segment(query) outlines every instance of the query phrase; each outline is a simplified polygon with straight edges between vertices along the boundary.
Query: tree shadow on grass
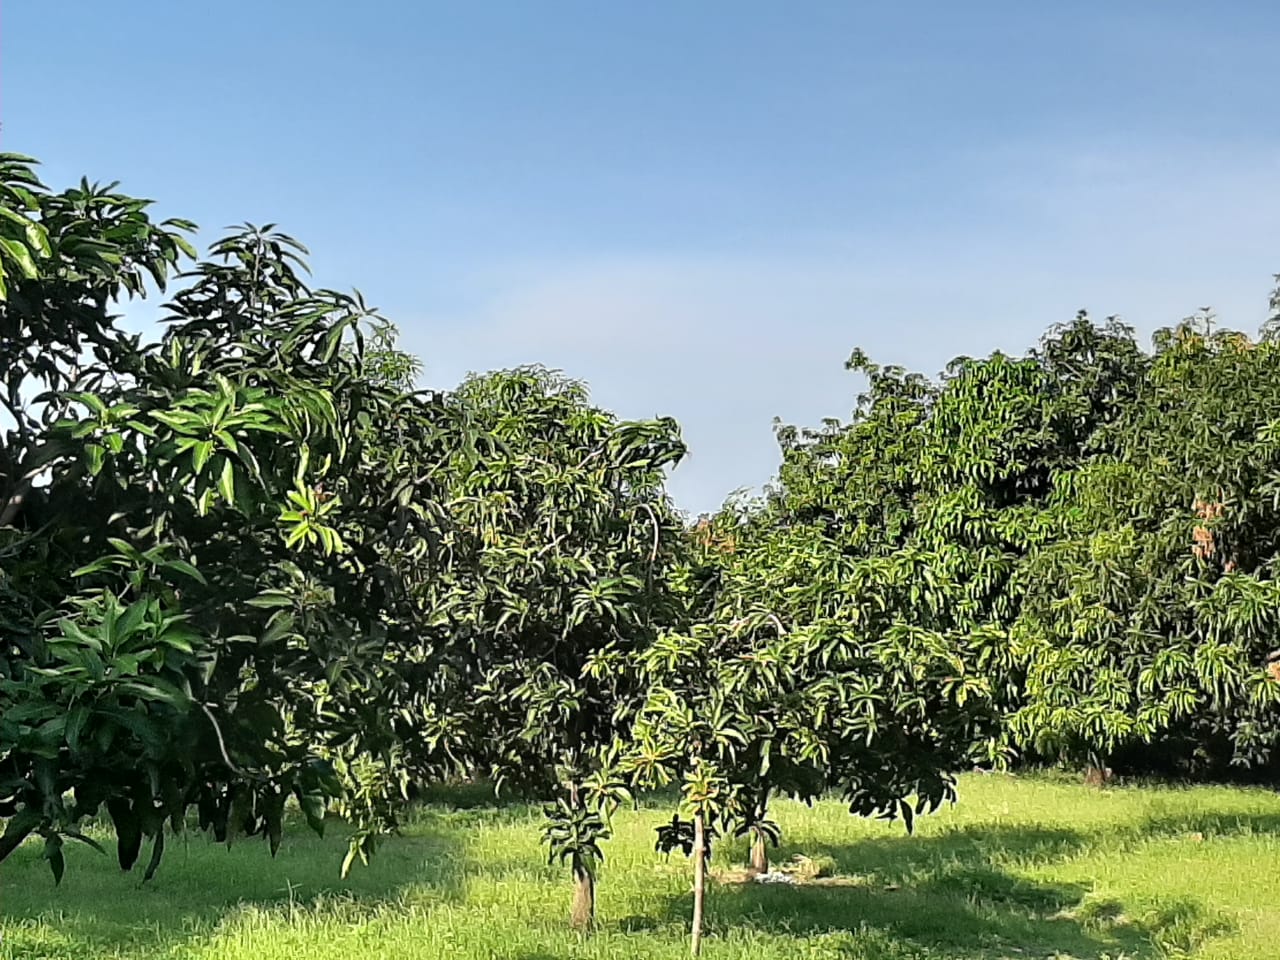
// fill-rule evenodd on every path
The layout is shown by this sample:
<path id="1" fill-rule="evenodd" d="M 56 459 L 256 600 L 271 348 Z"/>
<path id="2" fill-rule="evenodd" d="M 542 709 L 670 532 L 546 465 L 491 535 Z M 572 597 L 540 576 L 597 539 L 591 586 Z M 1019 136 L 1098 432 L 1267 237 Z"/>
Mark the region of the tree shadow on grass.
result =
<path id="1" fill-rule="evenodd" d="M 887 955 L 876 944 L 889 944 L 962 960 L 990 960 L 1012 956 L 1064 956 L 1086 960 L 1120 957 L 1148 960 L 1167 956 L 1170 949 L 1189 950 L 1229 928 L 1193 901 L 1167 901 L 1131 913 L 1121 902 L 1094 898 L 1085 884 L 1036 882 L 1012 873 L 1009 865 L 1061 861 L 1084 849 L 1088 837 L 1068 829 L 971 826 L 928 837 L 876 838 L 821 851 L 836 860 L 836 879 L 809 884 L 716 883 L 708 895 L 708 934 L 713 937 L 733 929 L 801 937 L 842 932 L 859 936 L 865 957 Z M 691 897 L 668 900 L 660 917 L 629 917 L 617 923 L 626 932 L 689 921 Z M 792 851 L 785 845 L 778 853 L 784 859 Z"/>
<path id="2" fill-rule="evenodd" d="M 840 875 L 869 877 L 883 884 L 899 884 L 927 879 L 939 875 L 952 866 L 969 867 L 979 865 L 985 868 L 1008 863 L 1031 864 L 1061 861 L 1081 852 L 1090 840 L 1086 834 L 1067 828 L 1030 826 L 1004 827 L 988 824 L 973 824 L 947 829 L 944 833 L 927 835 L 915 834 L 870 838 L 821 851 L 834 858 Z M 801 852 L 788 837 L 776 853 L 784 858 Z"/>
<path id="3" fill-rule="evenodd" d="M 367 868 L 357 863 L 346 880 L 338 876 L 346 845 L 346 832 L 340 824 L 329 824 L 324 840 L 294 823 L 274 861 L 260 839 L 240 839 L 229 850 L 195 833 L 186 838 L 171 838 L 161 867 L 151 882 L 142 883 L 143 864 L 126 874 L 119 870 L 112 846 L 106 858 L 87 848 L 67 849 L 67 870 L 61 885 L 55 886 L 38 844 L 27 843 L 0 866 L 0 915 L 8 929 L 0 949 L 0 960 L 19 957 L 40 960 L 94 958 L 115 953 L 141 958 L 170 956 L 186 943 L 206 938 L 226 919 L 244 908 L 326 910 L 343 903 L 364 909 L 407 900 L 450 900 L 462 897 L 464 860 L 457 836 L 425 819 L 408 835 L 383 844 Z"/>
<path id="4" fill-rule="evenodd" d="M 1164 836 L 1231 836 L 1280 832 L 1280 816 L 1207 810 L 1189 814 L 1155 815 L 1122 827 L 1087 833 L 1065 828 L 970 825 L 927 836 L 886 836 L 830 847 L 796 833 L 774 856 L 780 861 L 798 852 L 830 854 L 846 886 L 713 885 L 708 906 L 711 937 L 739 929 L 795 938 L 842 932 L 857 941 L 849 957 L 880 958 L 926 955 L 971 960 L 1060 954 L 1085 960 L 1124 956 L 1133 960 L 1154 960 L 1176 950 L 1188 951 L 1229 928 L 1193 900 L 1170 900 L 1133 904 L 1096 898 L 1085 885 L 1035 882 L 1018 875 L 1023 867 L 1070 859 L 1098 842 L 1126 844 Z M 424 810 L 406 836 L 385 844 L 368 868 L 357 866 L 348 881 L 337 878 L 346 839 L 338 828 L 323 842 L 295 825 L 275 862 L 259 840 L 239 841 L 229 852 L 199 837 L 173 842 L 156 879 L 144 886 L 138 874 L 120 874 L 113 861 L 78 846 L 70 850 L 64 887 L 55 889 L 37 844 L 26 846 L 0 868 L 0 916 L 9 922 L 8 942 L 0 946 L 0 959 L 77 960 L 122 954 L 138 960 L 160 960 L 208 938 L 231 915 L 258 908 L 332 913 L 335 907 L 361 913 L 386 904 L 448 902 L 463 897 L 464 871 L 475 869 L 462 846 L 468 829 L 529 815 L 528 806 L 461 814 L 454 811 Z M 688 925 L 690 898 L 674 896 L 653 914 L 603 922 L 604 927 L 632 933 Z M 481 865 L 487 876 L 526 867 L 523 852 L 518 865 L 499 858 Z M 719 847 L 717 860 L 742 861 L 746 845 L 737 840 Z"/>
<path id="5" fill-rule="evenodd" d="M 1194 812 L 1149 816 L 1138 822 L 1127 832 L 1132 839 L 1143 840 L 1159 837 L 1173 838 L 1182 837 L 1194 837 L 1198 839 L 1242 837 L 1257 835 L 1280 835 L 1280 814 L 1237 813 L 1203 810 Z"/>

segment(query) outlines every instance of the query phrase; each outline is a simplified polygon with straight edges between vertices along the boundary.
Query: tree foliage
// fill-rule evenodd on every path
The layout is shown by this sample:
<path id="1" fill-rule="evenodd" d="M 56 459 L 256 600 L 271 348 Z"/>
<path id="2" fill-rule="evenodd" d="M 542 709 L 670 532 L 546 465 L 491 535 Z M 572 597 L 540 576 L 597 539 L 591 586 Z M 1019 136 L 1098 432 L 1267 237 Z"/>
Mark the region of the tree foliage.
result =
<path id="1" fill-rule="evenodd" d="M 1023 705 L 1011 716 L 1011 730 L 1022 742 L 1135 763 L 1158 763 L 1167 772 L 1224 774 L 1230 766 L 1274 767 L 1275 734 L 1270 720 L 1280 688 L 1265 671 L 1267 655 L 1276 644 L 1275 558 L 1277 546 L 1277 430 L 1280 396 L 1274 339 L 1255 340 L 1233 331 L 1210 331 L 1208 317 L 1198 317 L 1158 333 L 1136 395 L 1107 427 L 1104 451 L 1061 473 L 1048 511 L 1054 534 L 1026 563 L 1027 596 L 1012 629 L 1014 646 L 1027 668 Z"/>
<path id="2" fill-rule="evenodd" d="M 1273 315 L 1256 338 L 1216 327 L 1207 313 L 1160 331 L 1147 351 L 1124 323 L 1078 315 L 1021 356 L 958 357 L 934 378 L 853 353 L 846 366 L 867 382 L 848 420 L 777 429 L 783 464 L 766 494 L 689 525 L 665 494 L 665 478 L 686 450 L 671 418 L 625 421 L 593 404 L 583 383 L 532 365 L 471 377 L 447 393 L 415 389 L 422 367 L 364 298 L 311 286 L 301 245 L 272 227 L 236 229 L 198 257 L 185 220 L 153 221 L 148 202 L 87 182 L 58 193 L 43 186 L 28 158 L 0 154 L 0 862 L 34 833 L 57 880 L 67 839 L 98 846 L 83 827 L 97 816 L 111 825 L 120 866 L 131 870 L 150 843 L 147 878 L 161 865 L 166 835 L 193 825 L 222 841 L 259 834 L 275 852 L 292 802 L 316 831 L 333 812 L 355 826 L 342 871 L 367 858 L 423 785 L 454 775 L 480 776 L 545 804 L 544 842 L 575 878 L 573 924 L 588 927 L 611 812 L 639 789 L 676 785 L 678 807 L 657 830 L 657 848 L 694 857 L 698 946 L 708 857 L 717 838 L 750 835 L 756 869 L 765 870 L 772 798 L 839 794 L 854 814 L 912 821 L 955 797 L 955 773 L 969 764 L 1051 759 L 1213 777 L 1241 770 L 1273 782 L 1277 766 L 1280 485 L 1280 324 Z M 124 297 L 167 296 L 162 332 L 153 342 L 121 329 L 114 312 Z"/>
<path id="3" fill-rule="evenodd" d="M 317 829 L 327 800 L 366 825 L 388 823 L 405 784 L 369 772 L 403 772 L 396 760 L 402 734 L 383 705 L 399 696 L 398 655 L 417 641 L 411 584 L 442 539 L 443 518 L 427 468 L 466 444 L 465 432 L 449 431 L 450 412 L 434 399 L 403 394 L 388 378 L 369 376 L 362 360 L 362 330 L 373 315 L 357 297 L 309 289 L 301 278 L 301 248 L 286 236 L 250 228 L 219 241 L 170 300 L 164 335 L 153 345 L 119 331 L 107 309 L 116 295 L 140 289 L 142 269 L 161 281 L 187 243 L 146 219 L 144 203 L 83 188 L 50 200 L 40 219 L 51 240 L 44 270 L 14 286 L 3 306 L 4 321 L 33 352 L 10 367 L 11 428 L 3 448 L 6 496 L 3 675 L 0 679 L 0 812 L 8 817 L 6 848 L 36 830 L 53 845 L 104 806 L 116 830 L 121 867 L 132 867 L 142 837 L 153 838 L 152 873 L 163 850 L 164 822 L 182 830 L 189 807 L 198 810 L 200 827 L 222 840 L 243 831 L 280 844 L 285 799 L 293 794 Z M 62 238 L 78 229 L 129 241 L 123 250 L 89 243 L 86 267 L 74 258 L 81 247 Z M 355 853 L 367 854 L 372 831 L 365 832 Z M 66 208 L 83 214 L 62 227 Z M 31 379 L 46 390 L 29 400 Z"/>
<path id="4" fill-rule="evenodd" d="M 595 864 L 602 856 L 598 841 L 607 835 L 607 811 L 619 798 L 607 769 L 607 755 L 619 733 L 613 717 L 615 704 L 632 695 L 633 675 L 588 670 L 593 661 L 626 662 L 671 619 L 666 573 L 683 549 L 683 526 L 663 491 L 664 472 L 684 455 L 678 428 L 672 420 L 623 421 L 590 404 L 584 385 L 542 368 L 528 367 L 469 378 L 450 396 L 449 407 L 489 441 L 483 458 L 455 456 L 443 467 L 452 527 L 449 571 L 425 603 L 440 621 L 453 652 L 448 664 L 424 689 L 422 732 L 429 745 L 446 748 L 468 768 L 547 801 L 549 856 L 570 863 L 586 901 L 574 910 L 577 925 L 590 923 Z"/>

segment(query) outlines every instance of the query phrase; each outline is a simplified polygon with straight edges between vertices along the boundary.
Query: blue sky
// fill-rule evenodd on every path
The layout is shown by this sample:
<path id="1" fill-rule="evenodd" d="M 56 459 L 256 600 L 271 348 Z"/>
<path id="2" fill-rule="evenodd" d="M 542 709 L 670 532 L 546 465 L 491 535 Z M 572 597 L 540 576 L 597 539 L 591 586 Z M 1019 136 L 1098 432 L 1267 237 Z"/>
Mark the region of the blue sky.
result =
<path id="1" fill-rule="evenodd" d="M 159 212 L 199 221 L 206 240 L 229 223 L 274 221 L 309 245 L 318 283 L 361 290 L 400 325 L 405 345 L 424 359 L 428 384 L 446 387 L 468 371 L 539 361 L 589 381 L 596 400 L 626 416 L 676 415 L 693 451 L 671 480 L 681 506 L 709 510 L 734 488 L 764 483 L 777 466 L 771 418 L 809 424 L 848 413 L 860 383 L 841 367 L 854 345 L 883 360 L 935 372 L 954 354 L 1026 349 L 1046 327 L 1084 307 L 1100 316 L 1117 312 L 1145 333 L 1209 304 L 1230 324 L 1252 329 L 1264 318 L 1270 275 L 1280 271 L 1280 141 L 1273 53 L 1280 38 L 1280 3 L 1011 3 L 503 2 L 272 0 L 184 3 L 168 0 L 8 0 L 0 18 L 0 136 L 4 149 L 36 155 L 53 186 L 87 175 L 157 199 Z"/>

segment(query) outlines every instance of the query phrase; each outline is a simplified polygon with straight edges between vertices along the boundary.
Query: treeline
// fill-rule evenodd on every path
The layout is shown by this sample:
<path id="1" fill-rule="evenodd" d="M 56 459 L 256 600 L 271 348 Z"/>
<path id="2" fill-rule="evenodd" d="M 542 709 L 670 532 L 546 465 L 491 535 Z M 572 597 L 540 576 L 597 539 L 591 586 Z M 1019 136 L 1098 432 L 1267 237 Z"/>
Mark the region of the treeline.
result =
<path id="1" fill-rule="evenodd" d="M 848 423 L 779 431 L 784 465 L 767 496 L 690 525 L 671 505 L 662 483 L 685 449 L 673 420 L 625 422 L 592 405 L 582 385 L 535 366 L 474 377 L 449 392 L 416 391 L 417 361 L 396 348 L 394 328 L 358 297 L 309 286 L 300 244 L 270 229 L 244 228 L 197 256 L 187 221 L 154 222 L 148 203 L 90 183 L 56 193 L 39 182 L 29 159 L 0 157 L 0 863 L 32 835 L 60 879 L 67 839 L 98 845 L 82 826 L 103 816 L 126 870 L 149 848 L 146 878 L 161 865 L 166 834 L 196 828 L 221 841 L 259 835 L 277 849 L 293 803 L 316 831 L 334 814 L 355 826 L 343 871 L 368 858 L 424 786 L 460 775 L 490 777 L 500 789 L 545 801 L 547 851 L 572 872 L 574 925 L 592 923 L 596 874 L 612 811 L 641 788 L 677 784 L 679 806 L 657 832 L 658 847 L 694 858 L 696 950 L 707 854 L 717 836 L 750 835 L 754 868 L 766 869 L 772 798 L 841 794 L 854 814 L 906 820 L 954 798 L 954 772 L 972 764 L 1044 759 L 1214 777 L 1237 769 L 1273 778 L 1277 684 L 1267 668 L 1280 606 L 1273 569 L 1280 504 L 1280 371 L 1270 329 L 1254 340 L 1193 319 L 1161 333 L 1147 352 L 1124 326 L 1076 318 L 1022 358 L 957 359 L 939 381 L 852 357 L 870 384 Z M 163 333 L 152 343 L 118 328 L 117 302 L 158 289 L 166 299 Z"/>
<path id="2" fill-rule="evenodd" d="M 873 572 L 900 585 L 884 609 L 899 629 L 925 630 L 946 648 L 974 657 L 971 670 L 986 681 L 1001 721 L 992 754 L 1008 760 L 1062 760 L 1101 771 L 1276 780 L 1277 627 L 1276 556 L 1280 533 L 1280 327 L 1273 318 L 1255 338 L 1220 328 L 1204 313 L 1157 332 L 1147 352 L 1117 319 L 1097 325 L 1083 315 L 1052 329 L 1023 357 L 956 358 L 936 382 L 898 368 L 882 368 L 856 352 L 848 364 L 870 380 L 850 422 L 812 431 L 781 429 L 784 462 L 779 481 L 763 502 L 719 516 L 705 528 L 764 545 L 793 538 L 821 545 L 852 572 L 830 578 L 830 585 Z"/>

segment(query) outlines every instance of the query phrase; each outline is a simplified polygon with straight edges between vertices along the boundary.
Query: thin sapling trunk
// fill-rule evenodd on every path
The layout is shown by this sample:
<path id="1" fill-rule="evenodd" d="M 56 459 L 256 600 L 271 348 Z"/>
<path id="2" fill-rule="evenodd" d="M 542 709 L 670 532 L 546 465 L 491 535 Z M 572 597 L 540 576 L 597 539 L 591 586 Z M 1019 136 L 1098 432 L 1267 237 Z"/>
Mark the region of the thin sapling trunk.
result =
<path id="1" fill-rule="evenodd" d="M 1101 788 L 1107 785 L 1112 780 L 1112 771 L 1106 765 L 1103 759 L 1096 753 L 1090 752 L 1085 770 L 1084 781 L 1087 786 Z"/>
<path id="2" fill-rule="evenodd" d="M 752 840 L 750 852 L 750 869 L 753 874 L 765 874 L 769 872 L 769 861 L 766 836 L 759 828 L 752 828 Z"/>
<path id="3" fill-rule="evenodd" d="M 691 954 L 695 957 L 700 955 L 703 926 L 706 872 L 705 815 L 700 808 L 695 812 L 693 821 L 694 831 L 694 899 L 691 932 Z"/>
<path id="4" fill-rule="evenodd" d="M 573 893 L 571 909 L 571 928 L 578 931 L 588 931 L 594 923 L 595 903 L 595 883 L 594 874 L 589 864 L 579 854 L 574 854 L 572 858 Z"/>
<path id="5" fill-rule="evenodd" d="M 752 827 L 749 860 L 750 871 L 755 874 L 765 874 L 769 872 L 769 859 L 766 834 L 761 826 L 767 814 L 769 792 L 766 788 L 761 795 L 756 810 L 756 825 Z"/>

